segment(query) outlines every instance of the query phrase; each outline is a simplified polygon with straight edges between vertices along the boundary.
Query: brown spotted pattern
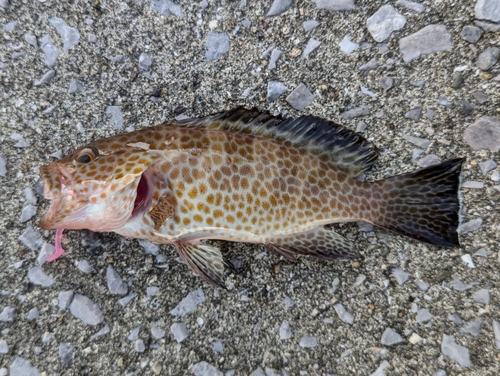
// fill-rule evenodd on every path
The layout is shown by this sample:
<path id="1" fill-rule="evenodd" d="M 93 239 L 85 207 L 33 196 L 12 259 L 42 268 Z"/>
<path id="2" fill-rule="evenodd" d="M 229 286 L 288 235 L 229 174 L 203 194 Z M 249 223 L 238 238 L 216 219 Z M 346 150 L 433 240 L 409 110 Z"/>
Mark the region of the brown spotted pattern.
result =
<path id="1" fill-rule="evenodd" d="M 50 184 L 45 185 L 45 198 L 57 198 L 61 191 L 61 174 L 57 168 L 68 170 L 68 183 L 80 202 L 98 204 L 113 199 L 123 201 L 123 211 L 131 210 L 135 198 L 134 189 L 124 189 L 138 184 L 141 174 L 147 169 L 150 176 L 149 187 L 152 192 L 152 201 L 144 215 L 125 223 L 121 232 L 119 227 L 114 230 L 125 235 L 145 238 L 159 242 L 171 242 L 173 238 L 187 237 L 194 233 L 201 238 L 218 238 L 262 243 L 270 236 L 306 231 L 327 223 L 371 218 L 371 212 L 378 210 L 378 205 L 366 183 L 357 181 L 331 163 L 323 161 L 304 150 L 285 143 L 248 134 L 220 130 L 169 126 L 158 126 L 94 142 L 89 145 L 99 150 L 99 156 L 91 162 L 83 165 L 75 161 L 78 151 L 55 163 L 42 167 L 42 177 Z M 47 216 L 43 223 L 45 228 L 67 227 L 65 215 L 59 211 Z M 128 144 L 144 143 L 149 145 L 148 151 Z M 71 215 L 71 205 L 65 205 L 66 215 Z"/>
<path id="2" fill-rule="evenodd" d="M 45 197 L 52 201 L 51 208 L 41 221 L 42 228 L 91 229 L 95 231 L 114 231 L 125 236 L 145 239 L 158 243 L 172 243 L 195 272 L 210 282 L 222 285 L 222 258 L 218 250 L 199 245 L 200 239 L 221 239 L 265 244 L 270 249 L 292 259 L 295 253 L 326 259 L 359 257 L 351 249 L 350 241 L 333 232 L 322 229 L 323 225 L 336 222 L 361 221 L 377 224 L 431 243 L 443 245 L 457 244 L 458 204 L 457 194 L 461 160 L 450 161 L 416 173 L 373 183 L 359 182 L 352 174 L 367 170 L 376 157 L 376 150 L 359 136 L 337 125 L 333 128 L 340 140 L 328 139 L 330 123 L 320 119 L 303 117 L 297 123 L 289 122 L 283 126 L 298 131 L 294 141 L 287 141 L 286 135 L 273 126 L 281 120 L 264 114 L 266 129 L 250 118 L 254 128 L 237 122 L 228 126 L 224 113 L 206 126 L 201 123 L 165 124 L 97 141 L 54 163 L 41 167 Z M 429 194 L 433 190 L 445 195 L 445 199 Z M 316 121 L 320 124 L 316 134 L 310 132 Z M 323 144 L 333 148 L 333 154 L 321 149 Z M 354 150 L 357 144 L 362 149 L 358 156 Z M 425 206 L 430 202 L 432 211 L 427 213 Z M 342 145 L 346 146 L 346 153 L 342 155 Z"/>
<path id="3" fill-rule="evenodd" d="M 140 220 L 131 222 L 123 233 L 130 236 L 131 228 L 135 229 L 134 237 L 143 237 L 159 242 L 171 242 L 172 237 L 188 239 L 214 238 L 238 241 L 263 242 L 273 236 L 306 231 L 327 223 L 364 219 L 369 220 L 372 211 L 379 207 L 373 202 L 372 191 L 367 184 L 356 180 L 332 164 L 318 159 L 306 151 L 268 139 L 264 139 L 251 135 L 212 129 L 183 128 L 179 127 L 157 127 L 149 139 L 142 137 L 137 140 L 150 144 L 150 148 L 162 152 L 164 157 L 149 168 L 156 182 L 151 209 Z M 161 228 L 156 212 L 159 205 L 163 214 Z M 169 197 L 170 208 L 161 203 L 160 197 Z"/>

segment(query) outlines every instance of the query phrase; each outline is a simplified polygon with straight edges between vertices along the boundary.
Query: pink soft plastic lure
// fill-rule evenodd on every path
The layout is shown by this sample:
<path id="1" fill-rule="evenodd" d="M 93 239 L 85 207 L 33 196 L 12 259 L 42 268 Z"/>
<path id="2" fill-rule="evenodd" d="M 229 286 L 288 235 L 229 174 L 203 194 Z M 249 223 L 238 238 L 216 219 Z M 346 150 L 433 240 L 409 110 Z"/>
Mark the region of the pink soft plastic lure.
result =
<path id="1" fill-rule="evenodd" d="M 62 247 L 62 234 L 64 230 L 63 228 L 58 228 L 56 229 L 55 240 L 55 252 L 45 260 L 48 262 L 51 262 L 59 258 L 64 253 L 64 249 Z"/>

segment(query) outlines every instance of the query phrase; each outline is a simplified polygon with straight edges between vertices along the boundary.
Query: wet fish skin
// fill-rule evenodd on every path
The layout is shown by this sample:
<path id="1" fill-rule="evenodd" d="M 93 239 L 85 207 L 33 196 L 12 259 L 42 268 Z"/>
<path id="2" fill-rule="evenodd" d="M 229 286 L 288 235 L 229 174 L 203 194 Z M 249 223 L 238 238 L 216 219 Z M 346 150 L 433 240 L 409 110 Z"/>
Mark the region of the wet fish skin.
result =
<path id="1" fill-rule="evenodd" d="M 157 243 L 174 244 L 180 255 L 194 272 L 212 283 L 223 286 L 224 261 L 219 249 L 199 242 L 204 239 L 217 239 L 264 244 L 269 249 L 291 259 L 297 254 L 304 254 L 323 259 L 360 258 L 349 240 L 323 226 L 330 223 L 362 221 L 393 230 L 420 240 L 443 246 L 458 245 L 457 233 L 459 204 L 458 195 L 461 160 L 457 159 L 413 173 L 371 183 L 358 181 L 355 177 L 370 168 L 378 156 L 378 149 L 358 134 L 330 121 L 310 116 L 284 120 L 256 110 L 237 109 L 201 118 L 169 123 L 96 141 L 59 160 L 41 168 L 41 176 L 44 181 L 44 196 L 53 203 L 40 223 L 46 229 L 79 229 L 86 228 L 96 231 L 112 231 L 128 237 L 145 239 Z"/>

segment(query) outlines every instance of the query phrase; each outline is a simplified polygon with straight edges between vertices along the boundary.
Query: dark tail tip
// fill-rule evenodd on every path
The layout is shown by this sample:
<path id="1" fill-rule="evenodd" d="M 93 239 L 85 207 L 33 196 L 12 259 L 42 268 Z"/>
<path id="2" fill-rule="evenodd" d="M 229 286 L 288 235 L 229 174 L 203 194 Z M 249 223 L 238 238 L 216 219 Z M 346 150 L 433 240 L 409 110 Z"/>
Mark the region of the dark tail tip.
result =
<path id="1" fill-rule="evenodd" d="M 460 195 L 459 191 L 461 167 L 465 159 L 461 158 L 446 161 L 440 164 L 428 167 L 412 173 L 396 176 L 379 182 L 382 189 L 383 197 L 381 205 L 385 208 L 385 214 L 378 217 L 377 225 L 428 243 L 443 247 L 451 247 L 460 245 L 457 230 L 460 220 L 459 216 L 460 208 Z"/>

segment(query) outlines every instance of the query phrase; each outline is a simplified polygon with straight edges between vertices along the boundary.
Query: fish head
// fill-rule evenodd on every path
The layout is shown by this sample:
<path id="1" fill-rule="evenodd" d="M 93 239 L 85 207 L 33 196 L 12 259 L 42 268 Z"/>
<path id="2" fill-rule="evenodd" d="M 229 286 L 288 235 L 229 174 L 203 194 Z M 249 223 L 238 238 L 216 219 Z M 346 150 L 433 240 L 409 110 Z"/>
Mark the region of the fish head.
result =
<path id="1" fill-rule="evenodd" d="M 70 229 L 89 229 L 95 231 L 112 231 L 123 227 L 138 210 L 147 208 L 147 201 L 151 201 L 147 169 L 160 158 L 158 154 L 136 144 L 120 145 L 108 139 L 99 141 L 81 148 L 62 159 L 41 167 L 40 172 L 43 183 L 43 194 L 45 198 L 51 201 L 51 206 L 40 222 L 42 228 L 47 229 L 61 228 Z"/>

